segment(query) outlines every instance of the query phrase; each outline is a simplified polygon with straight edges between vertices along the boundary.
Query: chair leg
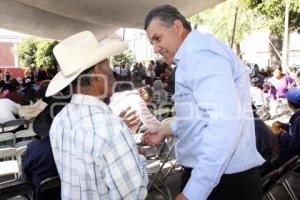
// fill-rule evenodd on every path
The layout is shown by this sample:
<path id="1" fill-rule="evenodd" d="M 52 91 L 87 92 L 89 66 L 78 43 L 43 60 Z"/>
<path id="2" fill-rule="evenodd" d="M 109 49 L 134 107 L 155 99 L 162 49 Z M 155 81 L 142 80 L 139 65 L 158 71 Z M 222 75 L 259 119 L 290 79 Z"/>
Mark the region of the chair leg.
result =
<path id="1" fill-rule="evenodd" d="M 292 200 L 297 200 L 297 198 L 290 185 L 287 180 L 284 180 L 283 183 L 282 183 L 285 189 L 288 193 Z"/>
<path id="2" fill-rule="evenodd" d="M 174 172 L 177 162 L 176 160 L 175 162 L 170 168 L 167 173 L 163 176 L 163 181 L 165 181 L 169 175 L 170 175 L 173 170 Z"/>

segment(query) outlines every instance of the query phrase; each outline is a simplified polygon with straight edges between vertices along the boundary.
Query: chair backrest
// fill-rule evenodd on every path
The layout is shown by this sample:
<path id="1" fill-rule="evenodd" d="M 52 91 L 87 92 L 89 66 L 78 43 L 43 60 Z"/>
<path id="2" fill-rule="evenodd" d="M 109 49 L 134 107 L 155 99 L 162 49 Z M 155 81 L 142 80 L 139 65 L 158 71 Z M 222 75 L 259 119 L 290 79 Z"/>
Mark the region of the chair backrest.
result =
<path id="1" fill-rule="evenodd" d="M 13 133 L 8 132 L 6 133 L 1 133 L 0 136 L 0 148 L 14 147 L 12 146 L 14 146 L 15 136 Z"/>
<path id="2" fill-rule="evenodd" d="M 289 190 L 292 195 L 293 197 L 294 195 L 294 199 L 300 199 L 300 183 L 299 185 L 300 179 L 300 174 L 298 173 L 293 172 L 289 172 L 283 181 L 284 186 Z"/>
<path id="3" fill-rule="evenodd" d="M 22 172 L 22 160 L 25 150 L 26 152 L 27 146 L 23 146 L 18 148 L 17 148 L 16 152 L 16 156 L 19 168 L 19 176 L 21 176 Z"/>
<path id="4" fill-rule="evenodd" d="M 8 121 L 2 124 L 2 132 L 6 131 L 5 130 L 5 128 L 10 127 L 15 127 L 24 125 L 26 129 L 27 127 L 28 129 L 28 121 L 24 119 L 18 119 L 14 120 Z"/>
<path id="5" fill-rule="evenodd" d="M 34 194 L 35 194 L 34 191 L 33 186 L 31 183 L 27 182 L 11 182 L 13 183 L 2 185 L 0 185 L 0 194 L 1 199 L 7 199 L 19 196 L 20 195 L 26 195 L 31 193 L 33 196 L 34 197 L 35 197 Z M 36 198 L 32 198 L 34 199 Z"/>
<path id="6" fill-rule="evenodd" d="M 0 149 L 0 160 L 15 160 L 16 158 L 16 149 L 14 148 L 2 148 L 4 149 Z"/>
<path id="7" fill-rule="evenodd" d="M 275 200 L 279 199 L 277 200 L 293 200 L 293 199 L 290 195 L 288 191 L 286 190 L 282 184 L 280 184 L 276 183 L 276 185 L 275 183 L 267 193 L 266 191 L 266 195 L 268 199 L 273 200 L 273 199 Z"/>
<path id="8" fill-rule="evenodd" d="M 280 168 L 278 168 L 279 173 L 282 174 L 290 170 L 296 166 L 297 166 L 298 163 L 296 162 L 299 160 L 299 156 L 297 155 L 294 156 L 290 159 L 280 166 Z"/>
<path id="9" fill-rule="evenodd" d="M 40 184 L 37 189 L 36 191 L 36 195 L 37 199 L 38 199 L 40 195 L 44 192 L 55 188 L 59 188 L 61 184 L 60 179 L 58 176 L 55 176 L 47 178 L 40 182 Z"/>
<path id="10" fill-rule="evenodd" d="M 17 139 L 21 139 L 20 138 L 24 139 L 29 140 L 33 139 L 36 135 L 36 134 L 32 129 L 28 129 L 26 130 L 22 130 L 15 133 L 15 140 L 17 143 Z"/>

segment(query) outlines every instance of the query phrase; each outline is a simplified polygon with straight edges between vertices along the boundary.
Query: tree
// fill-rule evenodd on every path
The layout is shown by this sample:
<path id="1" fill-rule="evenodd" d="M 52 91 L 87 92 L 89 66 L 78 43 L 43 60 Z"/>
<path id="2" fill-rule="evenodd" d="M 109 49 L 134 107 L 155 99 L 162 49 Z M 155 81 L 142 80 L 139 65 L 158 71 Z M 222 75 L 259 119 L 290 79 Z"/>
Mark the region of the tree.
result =
<path id="1" fill-rule="evenodd" d="M 57 65 L 57 62 L 53 54 L 53 49 L 58 43 L 57 41 L 47 40 L 42 40 L 44 41 L 40 41 L 37 45 L 37 48 L 35 61 L 37 66 L 42 66 L 46 68 Z"/>
<path id="2" fill-rule="evenodd" d="M 271 33 L 278 35 L 282 35 L 284 30 L 284 22 L 285 6 L 286 0 L 263 0 L 265 1 L 259 0 L 240 0 L 241 3 L 256 13 L 263 16 L 264 17 L 261 21 L 261 26 L 271 31 Z M 292 31 L 299 30 L 300 26 L 300 0 L 288 0 L 290 4 L 289 9 L 289 30 Z"/>
<path id="3" fill-rule="evenodd" d="M 37 41 L 33 38 L 25 38 L 20 44 L 18 47 L 17 51 L 20 59 L 21 65 L 25 67 L 35 67 L 36 65 L 35 61 L 36 57 L 36 55 L 35 54 L 37 49 L 36 46 Z"/>
<path id="4" fill-rule="evenodd" d="M 276 50 L 281 53 L 282 49 L 282 41 L 283 37 L 282 37 L 284 30 L 284 22 L 285 6 L 286 0 L 240 0 L 241 3 L 246 6 L 258 15 L 262 16 L 260 22 L 260 26 L 269 30 L 270 30 L 270 35 L 269 37 L 271 44 L 270 44 L 271 64 L 280 64 L 281 62 L 279 56 L 277 55 Z M 288 0 L 290 5 L 289 8 L 289 31 L 300 30 L 300 0 Z M 274 47 L 277 48 L 275 51 Z"/>
<path id="5" fill-rule="evenodd" d="M 236 49 L 237 54 L 240 55 L 240 43 L 243 39 L 246 33 L 248 33 L 255 25 L 255 18 L 252 12 L 249 12 L 249 8 L 248 10 L 247 7 L 240 5 L 238 0 L 228 0 L 221 4 L 220 4 L 214 8 L 205 11 L 191 17 L 190 20 L 195 24 L 195 28 L 200 25 L 207 25 L 214 35 L 225 42 L 225 43 L 230 44 L 232 39 L 233 34 L 234 20 L 235 16 L 236 8 L 238 8 L 238 15 L 237 19 L 236 24 L 235 34 L 233 43 Z"/>
<path id="6" fill-rule="evenodd" d="M 115 65 L 121 66 L 123 65 L 127 65 L 131 66 L 133 62 L 133 57 L 131 53 L 127 51 L 124 52 L 118 55 L 114 56 L 113 57 L 112 64 Z"/>

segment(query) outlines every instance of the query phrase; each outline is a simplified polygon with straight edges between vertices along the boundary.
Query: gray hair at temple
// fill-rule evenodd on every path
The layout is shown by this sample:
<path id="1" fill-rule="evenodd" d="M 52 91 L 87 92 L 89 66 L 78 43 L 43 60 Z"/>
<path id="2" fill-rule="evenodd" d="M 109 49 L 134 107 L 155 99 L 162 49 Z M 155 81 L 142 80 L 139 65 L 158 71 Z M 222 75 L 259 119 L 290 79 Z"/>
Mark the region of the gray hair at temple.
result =
<path id="1" fill-rule="evenodd" d="M 144 23 L 144 29 L 146 30 L 151 22 L 154 18 L 158 18 L 162 23 L 165 26 L 169 28 L 172 26 L 175 20 L 180 20 L 182 23 L 185 29 L 190 32 L 191 30 L 191 26 L 189 22 L 186 19 L 178 10 L 178 9 L 170 5 L 161 5 L 154 8 L 149 12 L 145 18 Z"/>

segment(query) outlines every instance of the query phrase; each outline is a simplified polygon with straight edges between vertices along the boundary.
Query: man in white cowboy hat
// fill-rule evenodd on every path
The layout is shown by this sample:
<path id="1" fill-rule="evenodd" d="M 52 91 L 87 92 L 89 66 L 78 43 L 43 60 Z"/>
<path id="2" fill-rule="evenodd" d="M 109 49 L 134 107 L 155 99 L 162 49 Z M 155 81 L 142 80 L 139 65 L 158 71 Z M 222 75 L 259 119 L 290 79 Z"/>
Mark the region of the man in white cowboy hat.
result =
<path id="1" fill-rule="evenodd" d="M 70 103 L 65 106 L 55 117 L 51 126 L 50 133 L 51 144 L 55 161 L 61 181 L 61 199 L 145 199 L 147 192 L 147 187 L 148 179 L 146 170 L 145 159 L 138 154 L 137 148 L 129 130 L 125 123 L 118 117 L 112 114 L 110 109 L 102 100 L 111 96 L 113 77 L 109 64 L 108 57 L 121 53 L 127 46 L 121 42 L 113 42 L 100 46 L 92 33 L 87 30 L 69 37 L 63 41 L 54 48 L 54 54 L 61 68 L 61 70 L 53 79 L 50 83 L 45 96 L 50 96 L 55 94 L 70 84 L 72 84 L 74 94 L 72 96 Z"/>

